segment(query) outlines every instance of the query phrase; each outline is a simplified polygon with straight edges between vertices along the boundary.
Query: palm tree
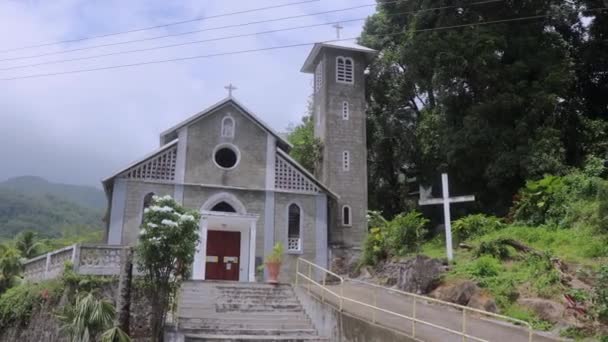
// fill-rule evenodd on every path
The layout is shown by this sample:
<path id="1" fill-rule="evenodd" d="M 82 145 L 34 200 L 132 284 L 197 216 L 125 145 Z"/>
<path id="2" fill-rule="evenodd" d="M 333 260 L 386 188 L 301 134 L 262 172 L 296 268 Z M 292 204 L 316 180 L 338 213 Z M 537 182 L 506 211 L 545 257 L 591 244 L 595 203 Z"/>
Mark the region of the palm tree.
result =
<path id="1" fill-rule="evenodd" d="M 129 342 L 130 338 L 118 328 L 112 327 L 115 316 L 115 310 L 112 304 L 108 301 L 96 299 L 92 293 L 84 293 L 77 297 L 75 304 L 65 306 L 62 313 L 58 317 L 63 324 L 61 330 L 68 334 L 71 342 L 87 342 L 96 341 L 101 332 L 105 331 L 100 338 L 105 342 Z"/>
<path id="2" fill-rule="evenodd" d="M 36 256 L 41 243 L 37 241 L 37 237 L 36 233 L 30 231 L 26 231 L 18 234 L 15 240 L 15 246 L 21 253 L 22 257 L 26 259 L 30 259 Z"/>
<path id="3" fill-rule="evenodd" d="M 19 276 L 21 272 L 22 268 L 22 260 L 20 252 L 13 248 L 10 248 L 4 245 L 0 245 L 0 293 L 4 292 L 9 288 L 19 283 L 21 278 Z"/>

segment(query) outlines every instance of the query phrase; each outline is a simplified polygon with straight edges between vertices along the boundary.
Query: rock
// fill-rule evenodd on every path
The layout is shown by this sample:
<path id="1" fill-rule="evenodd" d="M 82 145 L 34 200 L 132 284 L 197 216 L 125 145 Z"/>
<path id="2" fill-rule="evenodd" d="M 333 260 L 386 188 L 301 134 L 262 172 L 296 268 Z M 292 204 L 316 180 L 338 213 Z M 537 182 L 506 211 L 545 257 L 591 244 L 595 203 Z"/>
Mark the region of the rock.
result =
<path id="1" fill-rule="evenodd" d="M 467 304 L 469 307 L 494 313 L 498 313 L 498 308 L 496 303 L 494 299 L 489 295 L 478 289 L 472 296 Z"/>
<path id="2" fill-rule="evenodd" d="M 399 266 L 398 277 L 396 284 L 397 288 L 403 291 L 421 294 L 427 294 L 437 287 L 440 281 L 442 275 L 446 270 L 441 260 L 436 259 L 432 259 L 428 257 L 419 255 L 416 258 L 408 260 L 402 263 L 394 264 Z"/>
<path id="3" fill-rule="evenodd" d="M 540 319 L 554 323 L 558 323 L 562 319 L 565 310 L 563 305 L 557 302 L 545 299 L 533 298 L 523 298 L 518 300 L 519 304 L 531 310 L 538 315 Z"/>
<path id="4" fill-rule="evenodd" d="M 460 281 L 460 282 L 437 288 L 432 294 L 432 296 L 438 299 L 445 301 L 462 305 L 467 305 L 473 296 L 481 291 L 475 283 L 471 281 Z"/>
<path id="5" fill-rule="evenodd" d="M 373 277 L 368 266 L 364 266 L 360 268 L 358 279 L 359 278 L 364 280 L 366 279 L 370 279 Z"/>

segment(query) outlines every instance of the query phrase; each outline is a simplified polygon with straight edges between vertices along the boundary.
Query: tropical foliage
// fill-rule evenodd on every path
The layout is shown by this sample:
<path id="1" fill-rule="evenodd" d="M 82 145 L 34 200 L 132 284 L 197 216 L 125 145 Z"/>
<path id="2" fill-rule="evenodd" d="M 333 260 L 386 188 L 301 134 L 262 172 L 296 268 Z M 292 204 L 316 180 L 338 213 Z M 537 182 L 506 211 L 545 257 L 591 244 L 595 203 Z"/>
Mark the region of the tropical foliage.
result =
<path id="1" fill-rule="evenodd" d="M 289 154 L 310 172 L 314 172 L 317 166 L 322 159 L 322 143 L 319 138 L 315 138 L 314 133 L 314 123 L 312 117 L 312 112 L 311 112 L 302 118 L 302 122 L 299 124 L 288 128 L 288 134 L 287 139 L 293 146 L 293 147 Z"/>
<path id="2" fill-rule="evenodd" d="M 58 315 L 58 319 L 62 322 L 61 330 L 69 337 L 71 342 L 84 342 L 95 341 L 100 334 L 111 327 L 115 316 L 115 311 L 113 306 L 110 302 L 98 299 L 91 293 L 82 293 L 76 299 L 75 304 L 64 306 L 62 312 Z"/>
<path id="3" fill-rule="evenodd" d="M 590 0 L 561 1 L 487 2 L 454 7 L 451 1 L 378 1 L 378 11 L 369 18 L 359 43 L 381 52 L 368 70 L 368 139 L 370 206 L 390 217 L 409 209 L 406 199 L 416 185 L 404 182 L 404 174 L 414 173 L 424 182 L 434 184 L 439 171 L 449 171 L 453 187 L 476 193 L 478 207 L 489 213 L 504 215 L 507 211 L 514 193 L 528 180 L 538 180 L 546 174 L 561 175 L 572 166 L 580 166 L 588 155 L 605 156 L 608 151 L 608 101 L 604 95 L 608 87 L 605 71 L 608 65 L 608 42 L 605 38 L 608 28 L 608 12 L 595 10 L 602 2 Z M 547 14 L 546 18 L 482 25 L 476 23 L 537 15 Z M 433 30 L 445 26 L 460 26 L 452 29 Z"/>
<path id="4" fill-rule="evenodd" d="M 389 221 L 385 219 L 377 212 L 370 212 L 367 217 L 374 217 L 370 222 L 376 225 L 371 227 L 370 232 L 367 236 L 364 245 L 363 258 L 362 263 L 372 265 L 389 257 L 396 256 L 402 256 L 411 253 L 418 253 L 426 236 L 429 220 L 423 217 L 421 213 L 413 211 L 406 214 L 397 215 L 394 219 Z"/>
<path id="5" fill-rule="evenodd" d="M 144 286 L 150 300 L 152 308 L 152 335 L 153 341 L 162 341 L 162 336 L 166 315 L 179 287 L 181 279 L 188 276 L 190 272 L 189 268 L 193 261 L 196 247 L 199 241 L 197 232 L 199 215 L 196 211 L 188 211 L 169 196 L 162 197 L 154 196 L 150 207 L 146 208 L 136 251 L 138 268 L 144 280 Z"/>

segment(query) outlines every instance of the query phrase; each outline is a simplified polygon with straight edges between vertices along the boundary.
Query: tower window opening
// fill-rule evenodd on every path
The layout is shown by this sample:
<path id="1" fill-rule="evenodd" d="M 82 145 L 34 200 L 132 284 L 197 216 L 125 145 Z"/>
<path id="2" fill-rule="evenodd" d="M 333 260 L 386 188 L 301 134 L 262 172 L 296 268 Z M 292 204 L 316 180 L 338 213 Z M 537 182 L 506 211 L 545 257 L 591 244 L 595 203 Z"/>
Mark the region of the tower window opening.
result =
<path id="1" fill-rule="evenodd" d="M 345 226 L 351 226 L 352 224 L 352 215 L 350 206 L 346 205 L 342 207 L 342 224 Z"/>
<path id="2" fill-rule="evenodd" d="M 349 114 L 350 110 L 349 107 L 349 103 L 346 101 L 344 101 L 342 105 L 342 119 L 345 120 L 349 120 Z"/>
<path id="3" fill-rule="evenodd" d="M 343 154 L 342 159 L 343 167 L 343 171 L 349 171 L 350 169 L 350 155 L 349 151 L 344 151 Z"/>
<path id="4" fill-rule="evenodd" d="M 354 63 L 352 58 L 340 56 L 336 58 L 336 81 L 340 83 L 353 84 L 354 82 Z"/>

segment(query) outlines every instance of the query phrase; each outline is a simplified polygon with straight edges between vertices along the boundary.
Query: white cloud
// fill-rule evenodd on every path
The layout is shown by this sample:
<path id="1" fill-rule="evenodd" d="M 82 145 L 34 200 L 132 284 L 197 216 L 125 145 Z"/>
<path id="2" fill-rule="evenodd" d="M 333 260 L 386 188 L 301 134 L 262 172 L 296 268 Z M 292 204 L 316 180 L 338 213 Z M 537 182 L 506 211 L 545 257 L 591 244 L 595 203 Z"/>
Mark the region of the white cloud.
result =
<path id="1" fill-rule="evenodd" d="M 214 58 L 195 59 L 190 61 L 12 81 L 0 81 L 0 155 L 3 161 L 0 165 L 0 179 L 27 174 L 37 175 L 61 182 L 99 185 L 99 179 L 155 148 L 158 143 L 158 133 L 226 96 L 223 86 L 231 82 L 239 88 L 235 96 L 277 130 L 282 131 L 291 122 L 297 122 L 305 110 L 310 88 L 310 75 L 301 74 L 299 70 L 310 48 L 305 47 Z M 0 51 L 13 47 L 101 34 L 161 24 L 186 18 L 206 16 L 278 4 L 273 0 L 239 1 L 214 0 L 170 2 L 159 0 L 89 2 L 81 0 L 57 0 L 53 1 L 0 1 L 0 21 L 6 34 L 0 35 Z M 335 37 L 332 27 L 320 27 L 263 36 L 234 39 L 141 53 L 13 70 L 0 71 L 0 78 L 98 67 L 288 44 L 325 40 Z M 235 16 L 212 19 L 161 29 L 74 43 L 4 53 L 0 53 L 0 59 L 57 51 L 63 48 L 72 48 L 153 36 L 168 32 L 177 32 L 322 11 L 370 3 L 362 1 L 333 0 Z M 202 33 L 180 37 L 23 60 L 0 62 L 0 68 L 18 65 L 86 56 L 102 53 L 238 34 L 366 16 L 374 10 L 370 8 L 329 15 Z M 347 25 L 344 36 L 356 36 L 361 30 L 362 22 Z"/>

